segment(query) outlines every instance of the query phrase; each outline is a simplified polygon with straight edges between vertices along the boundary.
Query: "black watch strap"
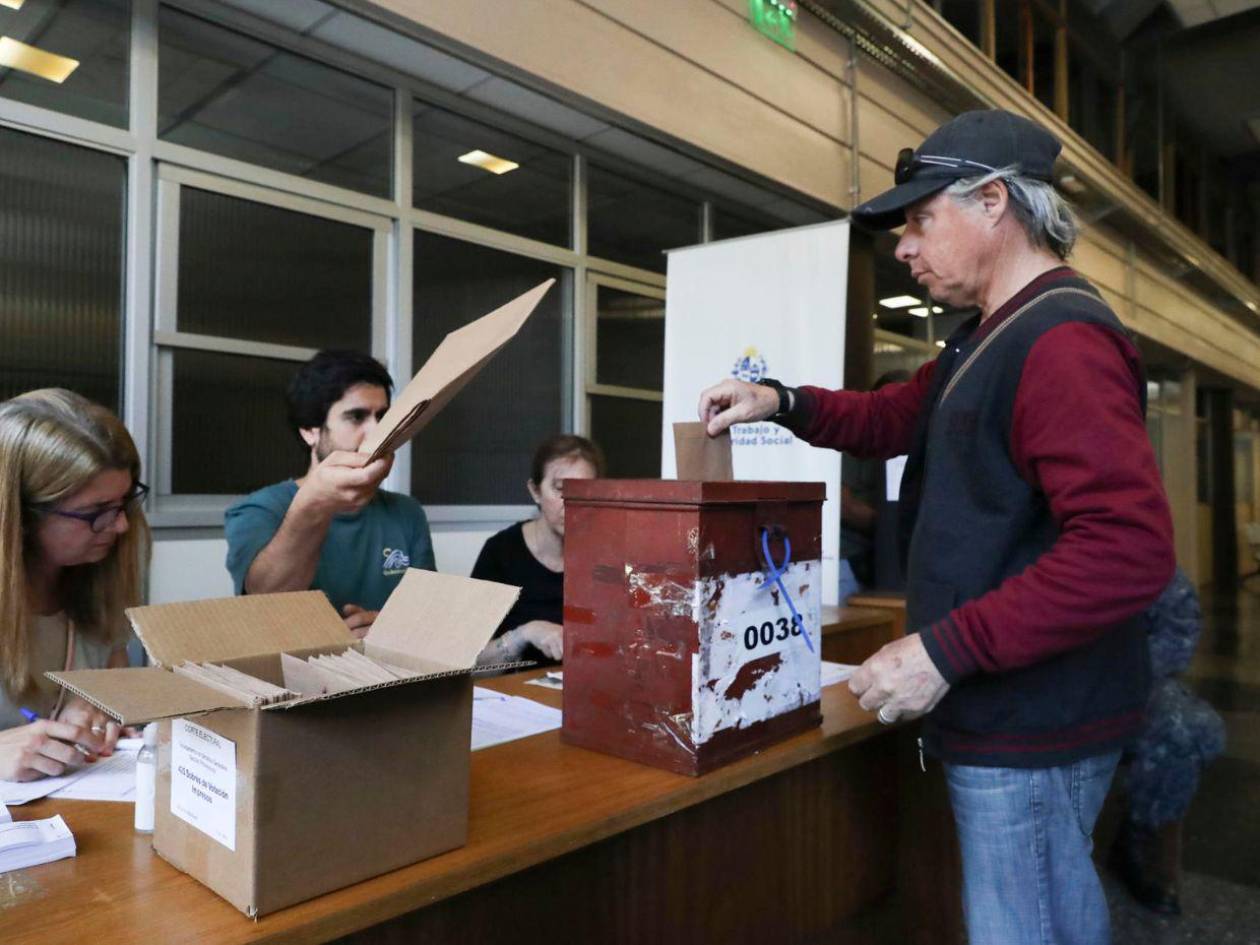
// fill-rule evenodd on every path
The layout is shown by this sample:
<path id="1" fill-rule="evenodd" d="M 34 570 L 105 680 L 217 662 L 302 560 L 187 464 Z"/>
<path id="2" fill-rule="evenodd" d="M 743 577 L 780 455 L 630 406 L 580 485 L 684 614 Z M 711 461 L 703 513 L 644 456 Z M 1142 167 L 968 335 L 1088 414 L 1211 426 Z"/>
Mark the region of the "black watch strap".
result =
<path id="1" fill-rule="evenodd" d="M 776 412 L 770 419 L 776 420 L 786 415 L 793 405 L 793 399 L 787 387 L 777 380 L 770 378 L 763 378 L 757 382 L 761 386 L 765 386 L 774 389 L 778 396 L 778 408 Z"/>

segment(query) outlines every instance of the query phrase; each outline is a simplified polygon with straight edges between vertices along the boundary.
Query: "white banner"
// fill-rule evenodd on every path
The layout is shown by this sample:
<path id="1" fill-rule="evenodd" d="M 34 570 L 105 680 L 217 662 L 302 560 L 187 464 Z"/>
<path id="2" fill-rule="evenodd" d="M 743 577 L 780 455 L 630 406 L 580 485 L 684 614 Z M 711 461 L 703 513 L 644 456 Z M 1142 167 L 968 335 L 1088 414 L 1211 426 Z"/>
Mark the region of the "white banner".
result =
<path id="1" fill-rule="evenodd" d="M 668 255 L 662 448 L 662 477 L 676 477 L 672 423 L 695 420 L 699 394 L 705 388 L 729 376 L 752 382 L 770 376 L 789 386 L 808 384 L 835 389 L 843 385 L 849 223 L 838 221 L 674 250 Z M 823 512 L 823 604 L 838 603 L 840 453 L 812 448 L 775 423 L 741 424 L 732 429 L 734 473 L 738 480 L 824 481 L 828 493 Z"/>

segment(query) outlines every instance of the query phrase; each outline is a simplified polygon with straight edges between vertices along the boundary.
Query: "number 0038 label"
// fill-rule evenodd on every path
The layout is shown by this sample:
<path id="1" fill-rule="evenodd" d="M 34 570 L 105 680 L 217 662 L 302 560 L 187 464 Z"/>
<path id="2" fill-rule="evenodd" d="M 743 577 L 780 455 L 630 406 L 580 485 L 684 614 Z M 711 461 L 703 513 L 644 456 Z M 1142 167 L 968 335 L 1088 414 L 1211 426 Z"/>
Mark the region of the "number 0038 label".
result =
<path id="1" fill-rule="evenodd" d="M 725 629 L 734 634 L 740 647 L 743 663 L 767 654 L 780 651 L 790 646 L 807 647 L 801 635 L 807 629 L 816 647 L 816 629 L 805 623 L 803 613 L 794 618 L 785 604 L 746 611 L 737 618 Z"/>

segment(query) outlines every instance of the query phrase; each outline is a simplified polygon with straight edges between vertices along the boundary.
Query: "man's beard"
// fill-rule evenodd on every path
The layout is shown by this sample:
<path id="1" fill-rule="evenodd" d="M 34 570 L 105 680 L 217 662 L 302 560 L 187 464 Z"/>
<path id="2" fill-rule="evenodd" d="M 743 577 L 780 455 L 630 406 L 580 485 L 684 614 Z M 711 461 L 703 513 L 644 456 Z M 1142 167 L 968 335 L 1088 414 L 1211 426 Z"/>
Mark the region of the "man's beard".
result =
<path id="1" fill-rule="evenodd" d="M 335 450 L 330 441 L 330 434 L 328 428 L 325 426 L 320 428 L 320 435 L 315 448 L 315 453 L 317 462 L 321 463 Z"/>

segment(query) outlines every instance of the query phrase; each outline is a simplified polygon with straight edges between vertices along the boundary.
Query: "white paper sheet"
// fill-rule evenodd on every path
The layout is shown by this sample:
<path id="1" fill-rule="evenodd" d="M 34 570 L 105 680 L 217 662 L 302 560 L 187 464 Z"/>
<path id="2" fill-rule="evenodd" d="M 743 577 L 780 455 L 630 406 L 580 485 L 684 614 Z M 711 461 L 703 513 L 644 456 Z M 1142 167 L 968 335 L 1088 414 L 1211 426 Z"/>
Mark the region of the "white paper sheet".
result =
<path id="1" fill-rule="evenodd" d="M 525 698 L 508 695 L 481 687 L 474 687 L 474 693 L 471 747 L 473 751 L 559 728 L 562 720 L 562 711 Z"/>
<path id="2" fill-rule="evenodd" d="M 75 781 L 89 774 L 94 765 L 85 765 L 61 777 L 49 777 L 31 781 L 19 782 L 0 780 L 0 801 L 15 806 L 50 795 Z"/>
<path id="3" fill-rule="evenodd" d="M 821 686 L 825 687 L 847 681 L 858 667 L 853 665 L 825 661 L 821 662 Z"/>
<path id="4" fill-rule="evenodd" d="M 526 684 L 554 690 L 562 690 L 563 686 L 563 670 L 552 670 L 547 672 L 543 675 L 527 681 Z"/>
<path id="5" fill-rule="evenodd" d="M 51 798 L 62 799 L 125 802 L 133 802 L 135 795 L 135 772 L 137 751 L 117 751 L 114 755 L 99 760 L 93 764 L 84 776 L 76 779 L 52 793 Z"/>
<path id="6" fill-rule="evenodd" d="M 170 811 L 174 815 L 229 849 L 235 851 L 237 806 L 236 801 L 237 784 L 236 743 L 183 717 L 172 720 L 171 739 L 171 780 Z"/>
<path id="7" fill-rule="evenodd" d="M 906 454 L 886 460 L 885 468 L 886 488 L 886 502 L 899 502 L 901 483 L 908 458 Z"/>

